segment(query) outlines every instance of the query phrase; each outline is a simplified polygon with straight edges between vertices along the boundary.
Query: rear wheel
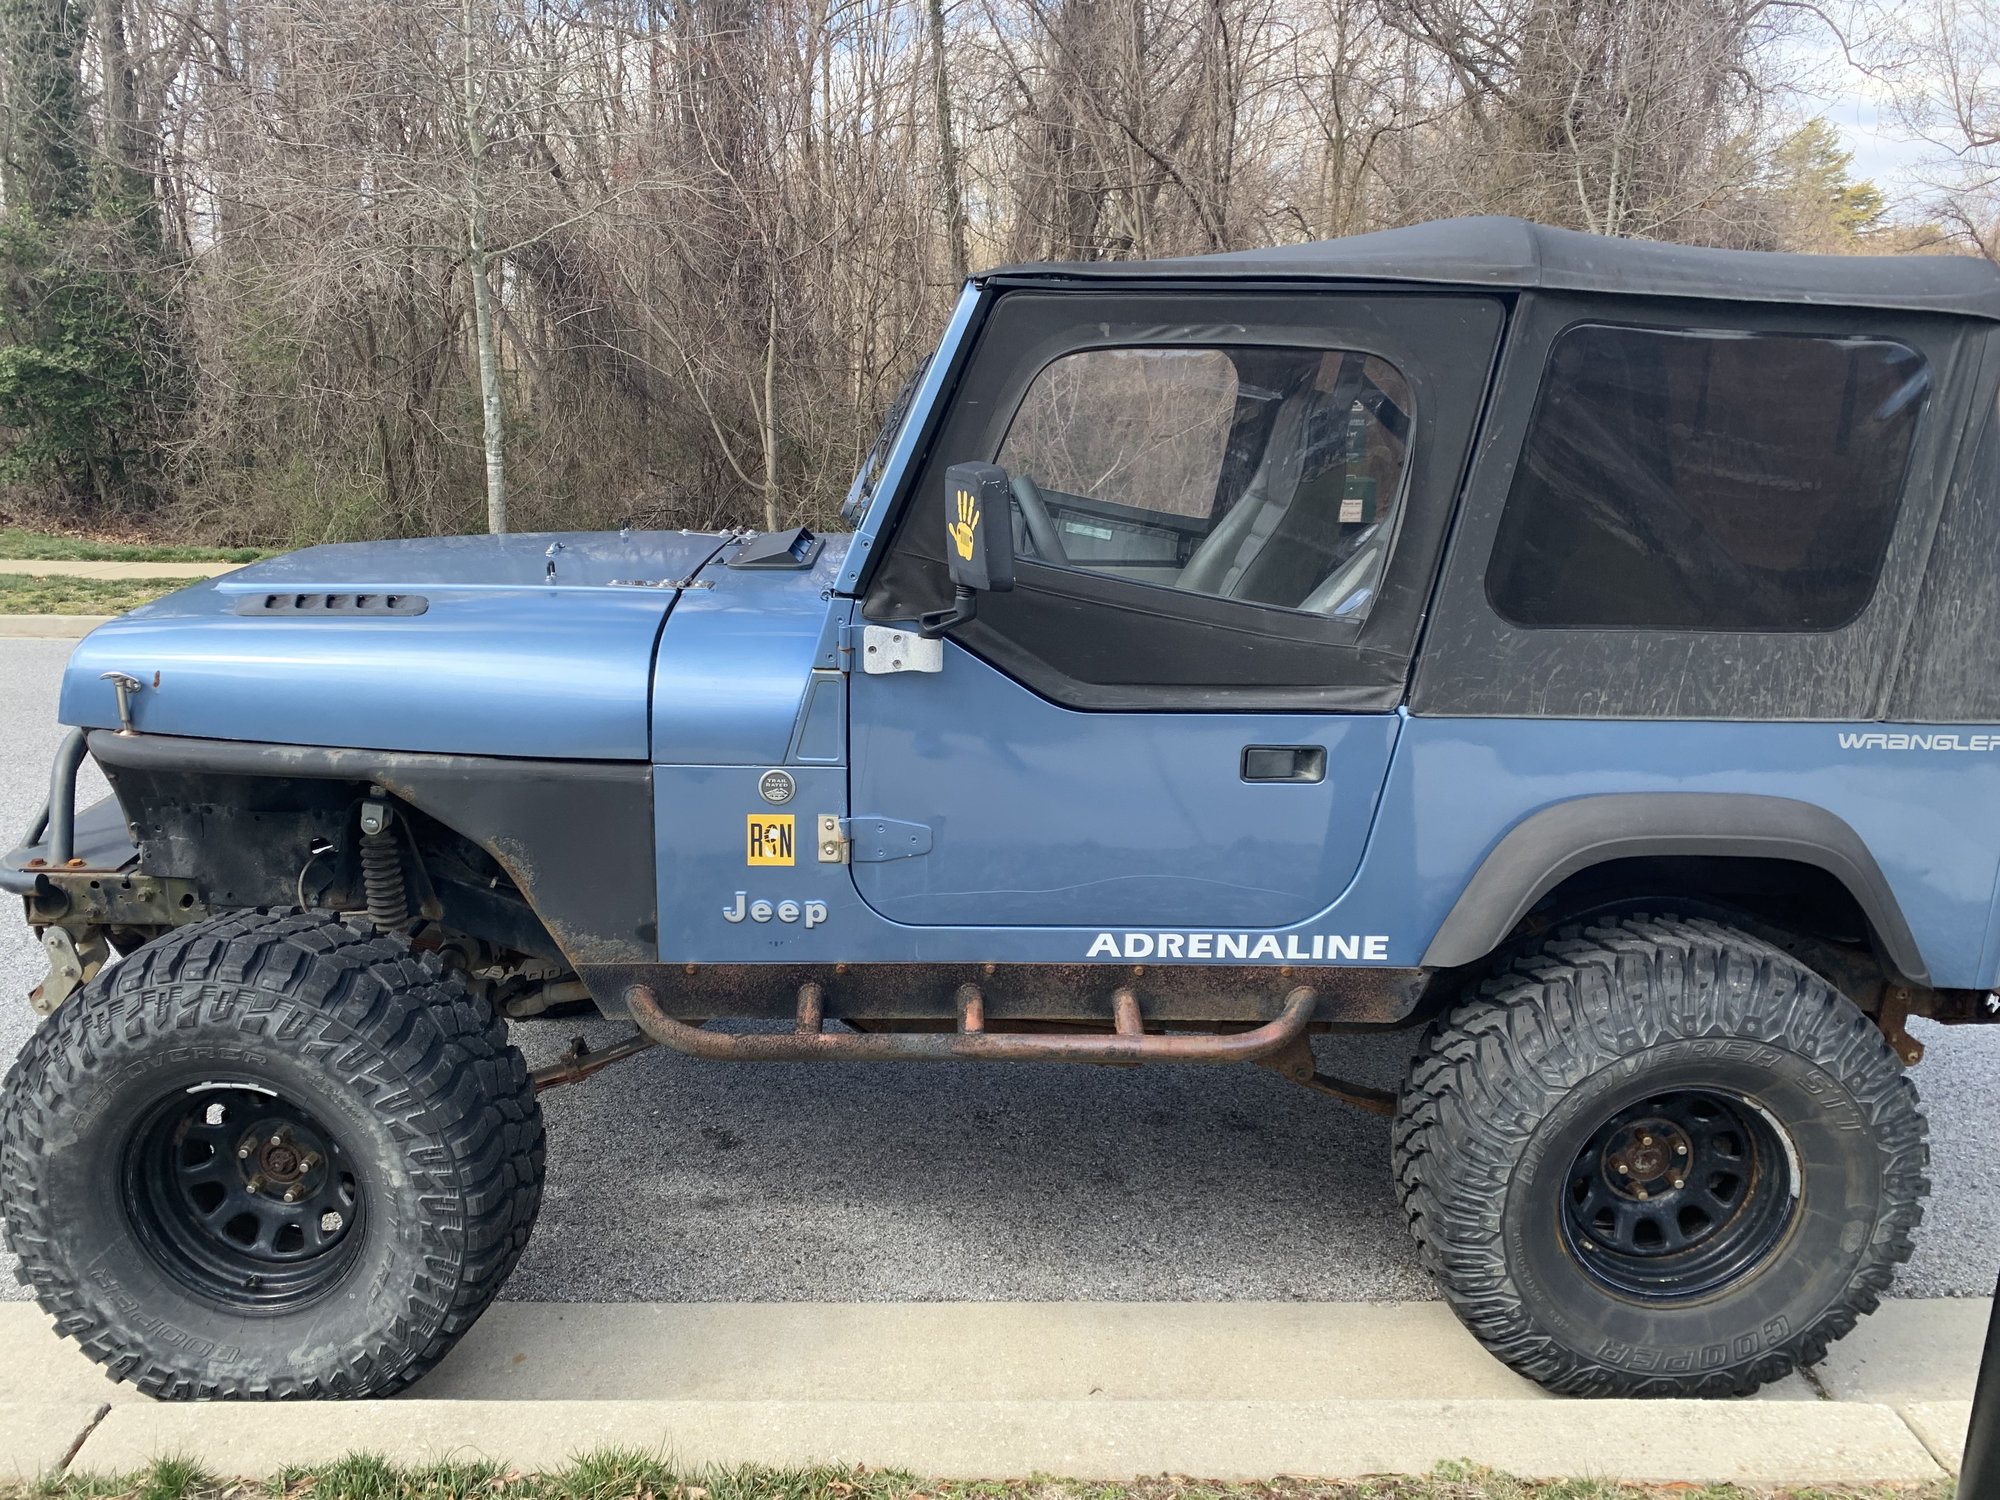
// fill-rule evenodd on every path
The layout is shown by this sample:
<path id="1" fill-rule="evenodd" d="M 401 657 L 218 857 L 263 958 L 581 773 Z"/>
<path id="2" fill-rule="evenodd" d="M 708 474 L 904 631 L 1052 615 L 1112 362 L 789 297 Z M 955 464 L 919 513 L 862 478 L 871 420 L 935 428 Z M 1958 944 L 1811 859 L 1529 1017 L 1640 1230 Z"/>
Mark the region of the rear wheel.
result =
<path id="1" fill-rule="evenodd" d="M 1877 1028 L 1850 1002 L 1778 949 L 1714 922 L 1632 917 L 1564 933 L 1516 961 L 1431 1028 L 1402 1097 L 1394 1137 L 1399 1190 L 1422 1252 L 1460 1318 L 1494 1354 L 1556 1392 L 1589 1395 L 1740 1395 L 1815 1359 L 1876 1305 L 1921 1218 L 1926 1131 L 1913 1089 Z"/>
<path id="2" fill-rule="evenodd" d="M 108 1371 L 163 1399 L 376 1396 L 400 1390 L 435 1364 L 492 1300 L 524 1247 L 539 1205 L 543 1151 L 541 1120 L 522 1060 L 489 1009 L 399 938 L 360 933 L 323 914 L 243 913 L 182 929 L 136 953 L 61 1006 L 33 1036 L 6 1078 L 0 1136 L 0 1203 L 8 1240 L 41 1304 Z"/>

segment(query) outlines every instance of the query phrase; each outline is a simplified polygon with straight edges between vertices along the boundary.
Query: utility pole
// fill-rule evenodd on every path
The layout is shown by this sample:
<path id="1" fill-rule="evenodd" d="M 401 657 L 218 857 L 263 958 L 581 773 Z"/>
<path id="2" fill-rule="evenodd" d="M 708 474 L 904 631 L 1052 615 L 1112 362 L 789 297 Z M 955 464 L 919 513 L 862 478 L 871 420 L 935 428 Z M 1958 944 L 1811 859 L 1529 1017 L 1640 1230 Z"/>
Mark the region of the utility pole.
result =
<path id="1" fill-rule="evenodd" d="M 2000 1500 L 2000 1286 L 1996 1286 L 1996 1296 L 1984 1347 L 1983 1361 L 1976 1387 L 1957 1492 L 1958 1500 Z"/>

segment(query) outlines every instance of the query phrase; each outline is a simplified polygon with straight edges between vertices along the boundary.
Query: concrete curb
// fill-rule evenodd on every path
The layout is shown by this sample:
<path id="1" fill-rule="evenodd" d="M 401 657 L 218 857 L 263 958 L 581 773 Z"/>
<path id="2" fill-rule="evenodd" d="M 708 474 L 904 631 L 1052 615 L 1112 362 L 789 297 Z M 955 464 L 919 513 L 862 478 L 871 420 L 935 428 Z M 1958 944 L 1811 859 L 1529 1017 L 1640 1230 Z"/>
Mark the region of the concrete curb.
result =
<path id="1" fill-rule="evenodd" d="M 1972 1401 L 1913 1402 L 1898 1404 L 1897 1411 L 1939 1464 L 1952 1473 L 1957 1473 L 1962 1465 L 1971 1416 Z"/>
<path id="2" fill-rule="evenodd" d="M 580 1451 L 611 1446 L 652 1450 L 682 1463 L 863 1463 L 941 1477 L 1010 1477 L 1038 1472 L 1101 1480 L 1172 1471 L 1216 1479 L 1423 1473 L 1444 1459 L 1467 1459 L 1521 1475 L 1780 1485 L 1934 1479 L 1959 1461 L 1989 1304 L 1983 1299 L 1888 1301 L 1805 1378 L 1794 1376 L 1743 1402 L 1595 1402 L 1557 1400 L 1487 1356 L 1441 1304 L 1236 1303 L 498 1304 L 406 1398 L 288 1408 L 159 1404 L 109 1379 L 31 1303 L 0 1304 L 0 1453 L 31 1470 L 70 1460 L 69 1471 L 110 1475 L 177 1453 L 226 1475 L 252 1477 L 365 1450 L 404 1464 L 475 1454 L 529 1469 L 556 1468 Z"/>
<path id="3" fill-rule="evenodd" d="M 594 1448 L 642 1449 L 686 1466 L 823 1462 L 901 1468 L 935 1478 L 1016 1478 L 1048 1473 L 1083 1480 L 1121 1480 L 1165 1472 L 1228 1480 L 1294 1475 L 1334 1478 L 1425 1473 L 1444 1460 L 1466 1459 L 1526 1478 L 1617 1478 L 1668 1483 L 1827 1484 L 1937 1479 L 1942 1471 L 1922 1442 L 1889 1407 L 1873 1403 L 1541 1402 L 1486 1401 L 1164 1402 L 1051 1401 L 985 1402 L 765 1401 L 456 1402 L 415 1400 L 318 1405 L 309 1412 L 243 1406 L 124 1405 L 111 1408 L 82 1444 L 69 1472 L 111 1475 L 169 1455 L 193 1456 L 218 1475 L 248 1478 L 367 1451 L 404 1464 L 481 1457 L 531 1471 L 552 1469 Z"/>
<path id="4" fill-rule="evenodd" d="M 0 1482 L 26 1483 L 60 1471 L 109 1408 L 100 1403 L 7 1403 L 0 1403 Z"/>
<path id="5" fill-rule="evenodd" d="M 0 614 L 0 638 L 80 639 L 92 630 L 116 617 L 107 615 L 17 614 Z"/>

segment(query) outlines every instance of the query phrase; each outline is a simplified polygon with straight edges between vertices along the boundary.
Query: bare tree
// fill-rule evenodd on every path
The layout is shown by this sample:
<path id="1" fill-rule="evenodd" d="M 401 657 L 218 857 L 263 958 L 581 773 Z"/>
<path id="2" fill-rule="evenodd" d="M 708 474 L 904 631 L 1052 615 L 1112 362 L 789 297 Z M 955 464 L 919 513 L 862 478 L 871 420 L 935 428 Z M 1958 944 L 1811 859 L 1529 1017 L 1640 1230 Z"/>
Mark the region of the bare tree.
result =
<path id="1" fill-rule="evenodd" d="M 164 334 L 141 351 L 158 432 L 137 459 L 157 518 L 195 533 L 274 541 L 635 521 L 682 525 L 825 523 L 892 392 L 932 342 L 966 273 L 1008 259 L 1106 259 L 1191 253 L 1366 231 L 1450 213 L 1503 211 L 1601 232 L 1719 243 L 1846 248 L 1869 210 L 1838 151 L 1777 121 L 1767 102 L 1793 65 L 1781 43 L 1804 8 L 1760 0 L 935 0 L 0 0 L 6 205 L 102 192 L 157 249 L 139 304 Z M 1947 48 L 1946 86 L 1909 104 L 1965 174 L 1991 150 L 1990 23 L 1970 0 L 1921 0 L 1904 45 Z M 101 462 L 87 483 L 0 486 L 0 506 L 109 506 L 121 481 Z M 1953 175 L 1952 225 L 1991 248 L 1990 175 Z M 0 430 L 16 459 L 34 434 Z M 128 263 L 98 258 L 115 285 Z"/>
<path id="2" fill-rule="evenodd" d="M 1873 49 L 1878 69 L 1891 87 L 1893 112 L 1909 132 L 1932 149 L 1920 169 L 1925 185 L 1925 207 L 1956 237 L 1990 260 L 2000 261 L 2000 15 L 1987 0 L 1911 0 L 1886 12 Z"/>

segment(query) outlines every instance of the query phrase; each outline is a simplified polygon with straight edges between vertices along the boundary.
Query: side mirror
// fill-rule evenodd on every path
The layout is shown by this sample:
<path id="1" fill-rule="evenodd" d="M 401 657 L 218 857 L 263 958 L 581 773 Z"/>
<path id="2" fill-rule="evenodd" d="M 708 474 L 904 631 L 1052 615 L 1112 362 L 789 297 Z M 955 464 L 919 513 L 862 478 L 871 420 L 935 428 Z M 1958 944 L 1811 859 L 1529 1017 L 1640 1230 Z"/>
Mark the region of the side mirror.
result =
<path id="1" fill-rule="evenodd" d="M 954 585 L 954 602 L 951 610 L 926 613 L 920 620 L 920 635 L 936 639 L 952 626 L 975 618 L 977 593 L 1010 591 L 1014 586 L 1015 565 L 1009 476 L 1003 467 L 986 462 L 951 465 L 946 471 L 944 490 L 945 551 L 949 575 Z"/>
<path id="2" fill-rule="evenodd" d="M 1010 484 L 1007 471 L 997 464 L 969 463 L 950 466 L 945 475 L 946 558 L 954 585 L 978 591 L 1008 591 L 1014 587 L 1014 558 Z"/>

